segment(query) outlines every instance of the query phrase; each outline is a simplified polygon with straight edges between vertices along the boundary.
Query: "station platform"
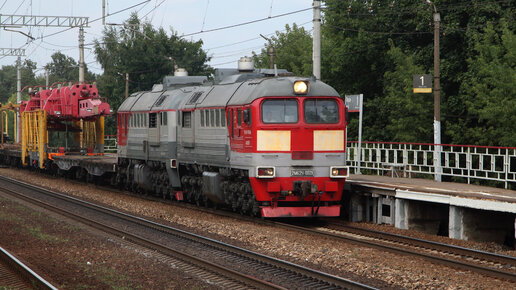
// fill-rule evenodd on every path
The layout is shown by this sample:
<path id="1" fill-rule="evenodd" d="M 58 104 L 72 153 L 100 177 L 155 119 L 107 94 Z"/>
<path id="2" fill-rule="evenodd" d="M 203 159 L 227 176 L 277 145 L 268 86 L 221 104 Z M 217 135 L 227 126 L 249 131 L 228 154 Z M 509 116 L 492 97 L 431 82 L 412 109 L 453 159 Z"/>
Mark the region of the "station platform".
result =
<path id="1" fill-rule="evenodd" d="M 395 195 L 399 196 L 403 196 L 408 199 L 411 197 L 418 200 L 438 201 L 439 199 L 450 200 L 452 203 L 451 197 L 470 199 L 472 200 L 470 205 L 475 206 L 481 209 L 488 209 L 494 205 L 492 202 L 499 204 L 499 210 L 516 213 L 516 191 L 498 188 L 459 183 L 447 182 L 438 182 L 433 180 L 417 178 L 394 178 L 386 176 L 366 175 L 361 175 L 353 174 L 347 180 L 348 186 L 357 187 L 366 187 L 372 190 L 381 191 L 385 194 L 391 196 Z M 473 200 L 480 201 L 475 203 Z M 480 207 L 484 204 L 485 208 Z"/>
<path id="2" fill-rule="evenodd" d="M 366 221 L 380 223 L 391 224 L 400 229 L 412 229 L 434 234 L 447 235 L 452 238 L 499 242 L 504 244 L 508 238 L 514 244 L 516 221 L 516 191 L 491 187 L 449 182 L 439 182 L 427 179 L 390 177 L 389 176 L 361 175 L 353 174 L 347 180 L 344 196 L 348 197 L 347 204 L 350 221 Z"/>

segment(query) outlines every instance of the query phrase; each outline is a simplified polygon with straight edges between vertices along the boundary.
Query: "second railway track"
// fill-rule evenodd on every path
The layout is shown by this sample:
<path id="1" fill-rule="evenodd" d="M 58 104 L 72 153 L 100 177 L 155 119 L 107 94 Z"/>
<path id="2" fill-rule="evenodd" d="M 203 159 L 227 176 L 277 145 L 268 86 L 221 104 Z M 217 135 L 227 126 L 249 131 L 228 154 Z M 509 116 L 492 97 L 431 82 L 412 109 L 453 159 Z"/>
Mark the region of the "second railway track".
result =
<path id="1" fill-rule="evenodd" d="M 319 225 L 314 227 L 300 226 L 295 224 L 280 222 L 274 223 L 278 226 L 294 230 L 313 234 L 326 236 L 344 241 L 395 253 L 423 258 L 432 262 L 452 267 L 475 272 L 505 280 L 516 282 L 516 259 L 515 257 L 461 247 L 399 235 L 350 226 L 340 221 L 326 221 L 323 225 Z"/>
<path id="2" fill-rule="evenodd" d="M 339 277 L 314 270 L 237 247 L 143 219 L 43 189 L 32 185 L 2 177 L 2 191 L 22 198 L 30 202 L 67 216 L 109 233 L 158 252 L 172 258 L 178 259 L 187 264 L 196 269 L 192 271 L 202 278 L 206 278 L 226 288 L 244 288 L 277 289 L 287 288 L 336 289 L 366 289 L 371 287 Z"/>

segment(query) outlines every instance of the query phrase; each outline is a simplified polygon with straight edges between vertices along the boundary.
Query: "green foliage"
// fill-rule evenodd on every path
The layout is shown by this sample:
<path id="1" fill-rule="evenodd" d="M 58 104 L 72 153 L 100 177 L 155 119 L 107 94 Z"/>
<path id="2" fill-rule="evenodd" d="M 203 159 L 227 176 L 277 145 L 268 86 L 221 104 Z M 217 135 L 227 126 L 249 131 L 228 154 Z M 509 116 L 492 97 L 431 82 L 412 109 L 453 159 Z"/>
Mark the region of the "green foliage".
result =
<path id="1" fill-rule="evenodd" d="M 271 37 L 271 42 L 275 52 L 275 56 L 274 61 L 277 67 L 281 69 L 285 69 L 299 76 L 310 76 L 312 73 L 312 38 L 309 32 L 302 27 L 299 27 L 294 23 L 291 28 L 288 24 L 284 27 L 286 28 L 285 32 L 276 32 L 276 36 Z M 256 67 L 261 68 L 270 68 L 270 60 L 267 51 L 269 44 L 268 42 L 259 54 L 253 53 Z"/>
<path id="2" fill-rule="evenodd" d="M 4 104 L 8 103 L 8 99 L 12 94 L 16 94 L 17 90 L 17 65 L 9 65 L 7 66 L 3 66 L 0 70 L 0 102 Z M 25 60 L 22 62 L 21 73 L 21 78 L 22 88 L 27 85 L 33 85 L 35 82 L 35 75 L 34 71 L 36 68 L 36 63 L 30 60 Z M 15 98 L 13 103 L 16 103 L 16 96 Z"/>
<path id="3" fill-rule="evenodd" d="M 469 70 L 465 74 L 464 81 L 461 87 L 461 97 L 466 107 L 469 118 L 462 118 L 459 123 L 450 125 L 450 129 L 456 134 L 459 130 L 463 133 L 457 140 L 458 142 L 471 140 L 475 140 L 475 144 L 488 145 L 515 146 L 516 142 L 515 134 L 516 130 L 516 36 L 504 22 L 500 31 L 496 31 L 492 23 L 489 23 L 482 35 L 474 35 L 474 50 L 476 54 L 467 60 Z"/>
<path id="4" fill-rule="evenodd" d="M 65 55 L 60 52 L 57 52 L 51 55 L 52 61 L 45 66 L 49 73 L 49 85 L 58 82 L 77 82 L 79 74 L 79 67 L 77 62 L 72 58 Z M 89 83 L 93 82 L 97 79 L 94 73 L 89 72 L 85 64 L 85 82 Z"/>
<path id="5" fill-rule="evenodd" d="M 433 142 L 433 99 L 431 95 L 409 93 L 412 74 L 433 73 L 433 6 L 421 1 L 377 1 L 325 0 L 323 31 L 322 78 L 342 94 L 364 94 L 364 140 L 379 141 L 402 141 Z M 516 1 L 498 1 L 434 0 L 434 4 L 441 17 L 440 42 L 441 111 L 442 143 L 516 146 L 514 111 L 516 98 L 514 64 L 514 35 L 516 27 Z M 356 119 L 352 118 L 348 132 L 351 139 L 356 138 Z M 491 23 L 492 28 L 487 28 L 487 23 Z"/>
<path id="6" fill-rule="evenodd" d="M 122 28 L 109 27 L 105 28 L 102 39 L 95 42 L 95 52 L 97 58 L 105 72 L 98 80 L 99 88 L 103 96 L 107 97 L 112 108 L 116 110 L 125 98 L 125 74 L 129 72 L 129 93 L 139 91 L 150 90 L 154 84 L 161 83 L 164 76 L 173 74 L 174 66 L 184 68 L 192 75 L 209 75 L 211 71 L 205 64 L 209 59 L 206 52 L 202 50 L 202 41 L 191 42 L 180 37 L 173 30 L 169 37 L 163 28 L 154 29 L 150 23 L 142 22 L 138 19 L 137 14 L 132 14 Z"/>
<path id="7" fill-rule="evenodd" d="M 322 60 L 322 79 L 337 89 L 342 95 L 351 94 L 364 94 L 364 123 L 363 140 L 381 141 L 397 139 L 407 133 L 395 131 L 406 127 L 399 124 L 402 120 L 394 121 L 395 117 L 391 117 L 391 112 L 400 109 L 387 106 L 395 105 L 393 100 L 385 100 L 385 93 L 395 94 L 394 89 L 405 89 L 405 83 L 391 84 L 384 79 L 386 76 L 394 78 L 398 81 L 404 80 L 413 76 L 401 77 L 402 71 L 398 71 L 396 76 L 385 73 L 392 72 L 395 64 L 388 52 L 391 48 L 389 40 L 398 48 L 412 55 L 413 62 L 423 67 L 431 67 L 431 51 L 428 47 L 432 42 L 431 28 L 427 25 L 431 17 L 431 12 L 425 4 L 419 1 L 397 1 L 389 2 L 387 6 L 385 1 L 355 1 L 329 0 L 325 2 L 323 33 L 323 37 L 329 41 L 323 45 Z M 357 138 L 356 122 L 352 114 L 352 119 L 348 137 L 352 139 Z M 406 98 L 406 90 L 401 90 L 399 98 Z M 392 88 L 385 88 L 384 84 L 389 84 Z M 432 129 L 432 122 L 427 125 Z M 414 109 L 405 112 L 410 114 Z M 400 63 L 400 67 L 406 67 Z"/>
<path id="8" fill-rule="evenodd" d="M 384 108 L 389 108 L 388 118 L 385 119 L 387 132 L 393 138 L 389 141 L 402 142 L 421 142 L 432 143 L 432 127 L 428 125 L 433 123 L 433 97 L 429 94 L 415 94 L 412 92 L 413 86 L 412 79 L 412 75 L 424 72 L 423 68 L 415 64 L 415 56 L 403 53 L 401 49 L 394 46 L 391 41 L 391 48 L 387 53 L 388 59 L 392 61 L 392 71 L 387 71 L 384 75 L 384 95 L 382 99 Z"/>

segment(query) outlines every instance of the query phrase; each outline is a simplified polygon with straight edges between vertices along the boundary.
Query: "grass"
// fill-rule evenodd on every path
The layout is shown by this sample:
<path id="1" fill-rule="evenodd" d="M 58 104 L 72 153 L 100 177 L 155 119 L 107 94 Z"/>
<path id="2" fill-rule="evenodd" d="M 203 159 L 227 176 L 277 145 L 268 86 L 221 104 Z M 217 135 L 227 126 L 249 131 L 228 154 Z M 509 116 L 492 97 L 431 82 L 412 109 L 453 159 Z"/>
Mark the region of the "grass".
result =
<path id="1" fill-rule="evenodd" d="M 85 273 L 89 276 L 92 276 L 109 286 L 109 288 L 113 289 L 120 290 L 141 289 L 141 286 L 134 286 L 129 280 L 127 276 L 119 272 L 112 268 L 105 265 L 99 264 L 94 264 L 86 265 L 82 264 L 78 266 L 83 268 Z"/>

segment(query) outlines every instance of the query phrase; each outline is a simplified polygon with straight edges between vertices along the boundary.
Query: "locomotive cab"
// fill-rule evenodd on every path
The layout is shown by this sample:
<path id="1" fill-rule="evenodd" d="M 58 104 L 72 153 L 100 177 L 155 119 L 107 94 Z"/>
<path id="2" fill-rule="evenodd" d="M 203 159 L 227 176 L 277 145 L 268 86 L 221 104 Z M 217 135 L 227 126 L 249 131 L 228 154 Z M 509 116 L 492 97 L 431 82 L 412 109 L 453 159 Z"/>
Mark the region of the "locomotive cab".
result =
<path id="1" fill-rule="evenodd" d="M 294 81 L 294 94 L 287 96 L 270 96 L 257 99 L 252 103 L 251 110 L 253 129 L 253 152 L 257 153 L 253 161 L 259 164 L 250 180 L 263 216 L 274 217 L 297 216 L 338 216 L 340 212 L 340 202 L 347 171 L 345 164 L 345 129 L 346 123 L 344 105 L 341 98 L 334 96 L 307 95 L 310 90 L 310 81 Z"/>

